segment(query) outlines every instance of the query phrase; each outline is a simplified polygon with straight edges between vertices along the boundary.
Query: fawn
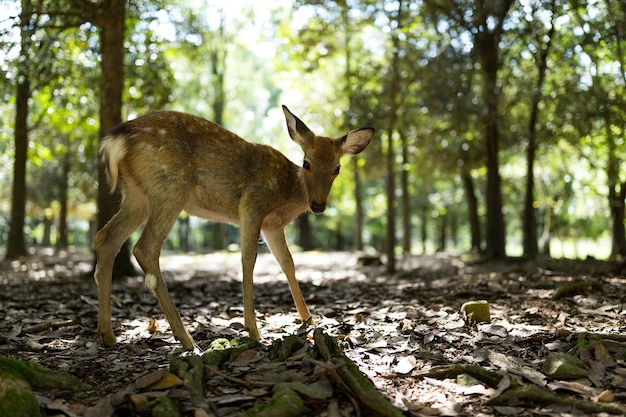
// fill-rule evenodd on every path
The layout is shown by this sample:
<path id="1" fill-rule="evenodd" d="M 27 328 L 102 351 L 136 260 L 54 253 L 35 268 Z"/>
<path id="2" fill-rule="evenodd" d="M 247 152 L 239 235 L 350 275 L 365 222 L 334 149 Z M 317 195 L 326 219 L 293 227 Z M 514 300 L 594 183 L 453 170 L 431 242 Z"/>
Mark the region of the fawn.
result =
<path id="1" fill-rule="evenodd" d="M 100 152 L 112 192 L 119 186 L 124 196 L 119 210 L 95 236 L 97 262 L 94 277 L 98 287 L 98 333 L 106 346 L 115 346 L 116 340 L 111 321 L 111 287 L 113 262 L 121 246 L 134 230 L 146 223 L 133 253 L 145 274 L 145 283 L 156 296 L 175 336 L 187 351 L 198 347 L 185 327 L 165 285 L 159 265 L 161 246 L 182 210 L 199 217 L 239 225 L 243 275 L 244 324 L 252 339 L 260 339 L 254 310 L 253 291 L 253 273 L 261 232 L 285 275 L 300 318 L 304 321 L 313 321 L 296 279 L 294 263 L 286 241 L 284 229 L 295 217 L 310 209 L 313 213 L 322 213 L 326 208 L 329 191 L 340 170 L 340 158 L 344 155 L 356 155 L 365 149 L 376 131 L 371 126 L 354 130 L 339 139 L 317 136 L 283 105 L 289 135 L 304 150 L 304 163 L 298 167 L 273 147 L 248 142 L 219 126 L 199 117 L 172 111 L 157 111 L 126 122 L 113 129 L 103 141 Z"/>

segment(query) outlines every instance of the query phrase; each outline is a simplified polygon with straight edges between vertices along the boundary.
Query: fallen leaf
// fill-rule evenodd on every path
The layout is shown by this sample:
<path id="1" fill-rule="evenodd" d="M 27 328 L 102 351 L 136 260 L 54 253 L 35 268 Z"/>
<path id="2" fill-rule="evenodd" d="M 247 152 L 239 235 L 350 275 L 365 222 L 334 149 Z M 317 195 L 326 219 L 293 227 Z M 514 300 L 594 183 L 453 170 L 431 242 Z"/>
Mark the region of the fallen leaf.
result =
<path id="1" fill-rule="evenodd" d="M 410 356 L 405 356 L 399 359 L 398 362 L 394 368 L 394 372 L 401 374 L 407 374 L 412 371 L 416 367 L 417 363 L 415 356 L 409 355 Z"/>
<path id="2" fill-rule="evenodd" d="M 179 377 L 174 374 L 168 372 L 168 373 L 161 378 L 161 379 L 147 387 L 146 390 L 152 391 L 157 390 L 162 390 L 171 388 L 182 384 L 183 382 Z"/>

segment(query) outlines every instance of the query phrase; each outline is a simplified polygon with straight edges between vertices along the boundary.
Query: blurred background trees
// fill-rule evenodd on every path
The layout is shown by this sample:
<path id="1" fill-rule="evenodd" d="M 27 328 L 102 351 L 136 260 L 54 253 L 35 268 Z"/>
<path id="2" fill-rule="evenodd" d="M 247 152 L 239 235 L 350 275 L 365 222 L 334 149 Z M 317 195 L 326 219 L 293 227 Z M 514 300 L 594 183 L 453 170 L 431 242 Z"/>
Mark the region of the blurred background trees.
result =
<path id="1" fill-rule="evenodd" d="M 155 109 L 181 110 L 214 120 L 248 140 L 271 144 L 299 164 L 302 156 L 286 135 L 280 104 L 286 104 L 319 134 L 338 135 L 367 124 L 379 128 L 375 142 L 342 172 L 331 195 L 331 206 L 324 216 L 304 215 L 296 220 L 290 238 L 305 249 L 344 250 L 374 250 L 386 255 L 388 271 L 394 271 L 396 256 L 438 251 L 477 251 L 488 257 L 553 255 L 620 259 L 626 256 L 625 212 L 626 184 L 625 160 L 626 8 L 622 2 L 562 0 L 477 1 L 339 0 L 223 1 L 200 0 L 170 1 L 4 0 L 0 6 L 0 156 L 0 241 L 9 260 L 25 255 L 35 245 L 90 247 L 92 234 L 116 208 L 98 173 L 97 153 L 99 138 L 117 123 Z M 200 251 L 223 249 L 237 242 L 237 230 L 183 215 L 166 242 L 171 250 Z M 128 249 L 120 255 L 129 261 Z"/>

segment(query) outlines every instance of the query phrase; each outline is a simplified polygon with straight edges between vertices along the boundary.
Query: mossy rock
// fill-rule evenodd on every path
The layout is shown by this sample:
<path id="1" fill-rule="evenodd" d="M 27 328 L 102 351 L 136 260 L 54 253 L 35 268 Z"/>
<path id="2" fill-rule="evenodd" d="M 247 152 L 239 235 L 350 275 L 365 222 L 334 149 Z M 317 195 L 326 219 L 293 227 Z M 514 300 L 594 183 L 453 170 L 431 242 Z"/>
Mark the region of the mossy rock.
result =
<path id="1" fill-rule="evenodd" d="M 0 416 L 5 417 L 37 417 L 41 416 L 41 411 L 37 400 L 30 385 L 20 377 L 16 375 L 8 373 L 4 373 L 0 375 Z"/>
<path id="2" fill-rule="evenodd" d="M 283 339 L 277 339 L 272 347 L 269 355 L 271 360 L 277 362 L 281 362 L 285 361 L 297 351 L 305 345 L 305 341 L 301 338 L 293 335 L 289 335 Z"/>
<path id="3" fill-rule="evenodd" d="M 243 352 L 250 349 L 254 349 L 260 346 L 260 342 L 246 337 L 230 340 L 222 338 L 214 340 L 210 345 L 209 349 L 202 355 L 202 359 L 205 364 L 212 366 L 219 367 L 230 360 L 234 359 Z"/>
<path id="4" fill-rule="evenodd" d="M 543 372 L 548 376 L 555 379 L 574 379 L 587 377 L 588 373 L 584 362 L 574 356 L 563 353 L 550 353 L 546 359 L 542 367 Z"/>
<path id="5" fill-rule="evenodd" d="M 7 357 L 0 357 L 0 375 L 10 375 L 19 376 L 30 384 L 34 389 L 59 389 L 78 390 L 85 389 L 89 387 L 77 378 L 69 374 L 49 369 L 35 362 L 25 361 Z"/>

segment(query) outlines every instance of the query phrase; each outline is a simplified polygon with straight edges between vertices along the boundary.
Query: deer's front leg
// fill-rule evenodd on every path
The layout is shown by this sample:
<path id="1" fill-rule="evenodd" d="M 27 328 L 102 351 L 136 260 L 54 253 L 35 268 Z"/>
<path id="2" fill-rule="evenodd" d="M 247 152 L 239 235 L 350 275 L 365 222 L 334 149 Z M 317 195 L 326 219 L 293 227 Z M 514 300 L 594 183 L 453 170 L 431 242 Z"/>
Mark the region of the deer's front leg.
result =
<path id="1" fill-rule="evenodd" d="M 260 228 L 250 221 L 245 221 L 241 223 L 240 232 L 241 251 L 242 261 L 243 287 L 244 324 L 249 333 L 249 337 L 255 340 L 260 340 L 260 334 L 257 327 L 254 305 L 253 273 L 258 251 L 258 243 L 260 235 Z"/>
<path id="2" fill-rule="evenodd" d="M 294 262 L 286 241 L 285 233 L 283 228 L 268 230 L 264 230 L 263 233 L 270 249 L 280 265 L 287 278 L 289 287 L 297 310 L 302 321 L 314 324 L 308 307 L 305 301 L 295 275 L 295 267 Z"/>

